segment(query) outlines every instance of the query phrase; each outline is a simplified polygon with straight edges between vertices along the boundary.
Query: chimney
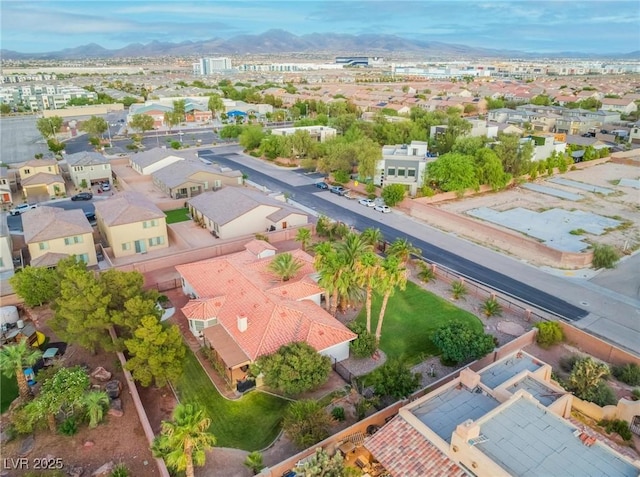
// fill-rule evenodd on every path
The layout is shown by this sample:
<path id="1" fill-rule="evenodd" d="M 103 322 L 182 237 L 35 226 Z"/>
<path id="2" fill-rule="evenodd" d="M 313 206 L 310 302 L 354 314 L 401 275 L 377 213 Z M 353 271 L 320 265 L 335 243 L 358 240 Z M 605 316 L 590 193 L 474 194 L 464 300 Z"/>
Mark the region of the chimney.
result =
<path id="1" fill-rule="evenodd" d="M 237 317 L 237 326 L 239 331 L 244 333 L 247 329 L 248 324 L 246 316 L 242 315 Z"/>

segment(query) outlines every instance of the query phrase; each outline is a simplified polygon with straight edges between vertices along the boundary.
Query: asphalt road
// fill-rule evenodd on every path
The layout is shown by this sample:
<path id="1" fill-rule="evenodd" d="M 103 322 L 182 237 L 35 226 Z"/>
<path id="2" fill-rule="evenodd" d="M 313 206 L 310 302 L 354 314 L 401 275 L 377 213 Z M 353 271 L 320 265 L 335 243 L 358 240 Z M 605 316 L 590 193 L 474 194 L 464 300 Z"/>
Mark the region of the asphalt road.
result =
<path id="1" fill-rule="evenodd" d="M 286 182 L 252 168 L 246 163 L 237 163 L 245 156 L 230 154 L 217 154 L 211 150 L 200 150 L 199 156 L 229 167 L 236 168 L 247 174 L 249 179 L 266 186 L 275 191 L 281 191 L 289 194 L 293 200 L 332 218 L 343 221 L 359 230 L 374 227 L 380 228 L 386 240 L 391 242 L 400 237 L 407 237 L 414 245 L 422 250 L 423 257 L 430 261 L 443 265 L 461 274 L 545 310 L 571 321 L 578 320 L 586 316 L 588 312 L 561 299 L 469 260 L 461 257 L 450 251 L 434 245 L 424 240 L 415 234 L 408 234 L 400 232 L 395 228 L 380 221 L 387 219 L 389 214 L 384 215 L 377 213 L 380 217 L 372 218 L 354 211 L 345 210 L 342 206 L 318 197 L 319 189 L 308 180 L 306 185 L 295 185 L 291 182 Z M 299 170 L 293 174 L 305 175 Z M 319 194 L 331 194 L 327 190 Z M 342 201 L 348 200 L 340 197 Z M 361 205 L 363 213 L 365 208 Z"/>

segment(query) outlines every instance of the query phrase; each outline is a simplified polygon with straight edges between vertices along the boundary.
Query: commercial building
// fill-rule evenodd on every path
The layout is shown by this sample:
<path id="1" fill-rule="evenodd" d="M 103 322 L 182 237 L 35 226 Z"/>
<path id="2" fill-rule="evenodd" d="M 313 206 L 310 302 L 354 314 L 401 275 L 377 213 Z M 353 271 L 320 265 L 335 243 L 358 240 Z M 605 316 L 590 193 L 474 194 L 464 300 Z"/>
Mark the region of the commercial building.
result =
<path id="1" fill-rule="evenodd" d="M 200 58 L 197 62 L 192 64 L 193 70 L 193 75 L 207 75 L 211 74 L 215 72 L 219 72 L 232 69 L 232 64 L 230 59 L 226 57 L 219 57 L 215 58 Z"/>

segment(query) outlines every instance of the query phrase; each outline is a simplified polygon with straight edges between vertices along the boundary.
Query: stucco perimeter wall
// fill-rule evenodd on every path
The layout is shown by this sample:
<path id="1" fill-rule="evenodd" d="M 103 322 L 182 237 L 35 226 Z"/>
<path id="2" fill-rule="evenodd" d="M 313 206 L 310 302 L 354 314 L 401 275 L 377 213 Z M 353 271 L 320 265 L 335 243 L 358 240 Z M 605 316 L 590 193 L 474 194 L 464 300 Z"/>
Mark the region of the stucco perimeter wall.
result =
<path id="1" fill-rule="evenodd" d="M 612 365 L 624 365 L 630 363 L 635 363 L 640 365 L 640 358 L 632 354 L 604 341 L 603 340 L 569 324 L 562 321 L 558 321 L 563 330 L 565 337 L 565 341 L 570 343 L 577 348 L 600 360 L 604 361 Z"/>
<path id="2" fill-rule="evenodd" d="M 489 243 L 507 251 L 513 250 L 517 255 L 517 250 L 525 250 L 536 255 L 540 260 L 549 265 L 561 268 L 574 269 L 587 267 L 591 264 L 593 257 L 593 252 L 589 251 L 582 253 L 565 252 L 550 248 L 535 240 L 491 226 L 485 223 L 450 212 L 431 205 L 421 203 L 417 201 L 412 201 L 407 204 L 409 214 L 414 217 L 447 230 L 454 224 L 468 232 L 470 237 L 472 232 L 475 238 L 482 237 L 482 241 Z"/>
<path id="3" fill-rule="evenodd" d="M 46 110 L 43 111 L 43 117 L 47 118 L 57 116 L 65 118 L 70 117 L 84 116 L 101 115 L 114 111 L 123 111 L 125 106 L 121 103 L 116 103 L 112 104 L 106 104 L 68 107 L 64 109 Z"/>
<path id="4" fill-rule="evenodd" d="M 611 162 L 618 164 L 640 167 L 640 149 L 629 150 L 631 151 L 618 152 L 611 155 Z"/>

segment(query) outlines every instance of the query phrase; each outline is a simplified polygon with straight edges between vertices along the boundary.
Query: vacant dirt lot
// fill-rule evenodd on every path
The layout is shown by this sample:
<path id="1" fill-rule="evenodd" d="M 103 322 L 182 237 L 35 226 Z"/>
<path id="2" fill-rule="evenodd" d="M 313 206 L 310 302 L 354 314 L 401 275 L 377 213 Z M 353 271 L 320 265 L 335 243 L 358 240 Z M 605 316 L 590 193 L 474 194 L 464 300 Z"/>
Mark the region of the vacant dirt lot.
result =
<path id="1" fill-rule="evenodd" d="M 474 197 L 437 204 L 439 208 L 470 217 L 465 213 L 472 209 L 486 207 L 499 211 L 503 211 L 518 207 L 540 212 L 553 208 L 564 209 L 568 211 L 578 210 L 593 213 L 623 221 L 625 224 L 600 236 L 585 234 L 585 239 L 590 243 L 610 244 L 620 251 L 632 251 L 640 246 L 640 191 L 634 188 L 618 185 L 619 179 L 639 179 L 640 169 L 636 167 L 611 163 L 607 163 L 588 168 L 553 176 L 612 189 L 614 193 L 607 195 L 594 193 L 558 184 L 546 182 L 545 178 L 539 178 L 535 183 L 556 189 L 582 195 L 583 199 L 576 202 L 518 187 L 497 193 L 488 193 Z M 483 238 L 478 236 L 477 231 L 466 230 L 453 226 L 449 230 L 468 237 L 473 232 L 473 240 L 482 242 Z M 532 253 L 529 257 L 525 251 L 510 250 L 514 254 L 532 263 L 536 263 L 536 258 Z M 498 229 L 500 225 L 490 224 Z"/>

